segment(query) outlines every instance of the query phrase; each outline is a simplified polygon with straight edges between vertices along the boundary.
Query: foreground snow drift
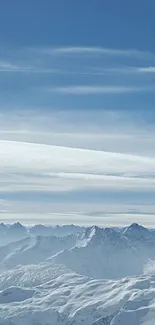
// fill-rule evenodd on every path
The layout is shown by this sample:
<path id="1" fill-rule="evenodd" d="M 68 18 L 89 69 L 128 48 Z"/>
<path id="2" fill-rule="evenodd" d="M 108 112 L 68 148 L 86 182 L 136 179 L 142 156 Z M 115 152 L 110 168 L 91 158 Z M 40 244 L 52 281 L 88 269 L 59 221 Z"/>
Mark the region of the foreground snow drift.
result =
<path id="1" fill-rule="evenodd" d="M 18 267 L 16 269 L 5 272 L 0 275 L 0 281 L 2 287 L 6 287 L 13 283 L 14 287 L 2 290 L 0 294 L 0 324 L 7 325 L 9 324 L 14 325 L 30 325 L 35 324 L 40 325 L 81 324 L 90 325 L 94 324 L 121 325 L 136 325 L 140 324 L 147 325 L 154 325 L 153 320 L 155 316 L 155 276 L 142 276 L 130 278 L 130 277 L 117 280 L 92 280 L 86 277 L 81 276 L 71 271 L 60 265 L 53 265 L 49 263 L 43 263 L 36 266 Z M 24 289 L 20 287 L 22 282 Z M 149 319 L 153 323 L 147 323 Z M 31 286 L 31 290 L 27 288 Z"/>
<path id="2" fill-rule="evenodd" d="M 32 298 L 33 294 L 34 294 L 34 290 L 26 289 L 18 287 L 10 287 L 1 291 L 0 292 L 0 304 L 23 301 L 27 299 Z"/>

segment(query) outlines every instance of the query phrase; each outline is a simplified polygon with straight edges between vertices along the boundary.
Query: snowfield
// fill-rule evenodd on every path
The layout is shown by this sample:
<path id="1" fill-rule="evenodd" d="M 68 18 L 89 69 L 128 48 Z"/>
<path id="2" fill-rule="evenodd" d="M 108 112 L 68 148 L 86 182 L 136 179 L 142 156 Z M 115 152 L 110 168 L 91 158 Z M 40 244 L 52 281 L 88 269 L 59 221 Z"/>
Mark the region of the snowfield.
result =
<path id="1" fill-rule="evenodd" d="M 155 232 L 135 224 L 122 230 L 118 229 L 91 227 L 85 229 L 81 228 L 79 232 L 61 237 L 50 235 L 47 228 L 47 236 L 32 234 L 30 230 L 25 230 L 25 238 L 16 242 L 0 247 L 0 325 L 76 325 L 80 324 L 89 325 L 155 325 L 155 319 Z M 23 230 L 18 224 L 13 227 L 15 232 L 17 227 Z"/>

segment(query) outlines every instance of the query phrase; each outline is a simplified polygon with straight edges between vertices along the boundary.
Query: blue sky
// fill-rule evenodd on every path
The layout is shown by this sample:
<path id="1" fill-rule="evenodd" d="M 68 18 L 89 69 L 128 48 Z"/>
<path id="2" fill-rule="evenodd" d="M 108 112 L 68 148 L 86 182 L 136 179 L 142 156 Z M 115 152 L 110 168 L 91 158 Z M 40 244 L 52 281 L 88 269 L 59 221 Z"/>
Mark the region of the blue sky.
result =
<path id="1" fill-rule="evenodd" d="M 1 156 L 0 165 L 1 170 L 0 187 L 0 217 L 4 221 L 21 219 L 25 222 L 62 222 L 110 224 L 125 224 L 135 221 L 154 226 L 153 213 L 155 212 L 153 199 L 155 192 L 155 83 L 155 26 L 154 19 L 155 1 L 81 1 L 18 1 L 2 1 L 0 15 L 0 151 Z"/>

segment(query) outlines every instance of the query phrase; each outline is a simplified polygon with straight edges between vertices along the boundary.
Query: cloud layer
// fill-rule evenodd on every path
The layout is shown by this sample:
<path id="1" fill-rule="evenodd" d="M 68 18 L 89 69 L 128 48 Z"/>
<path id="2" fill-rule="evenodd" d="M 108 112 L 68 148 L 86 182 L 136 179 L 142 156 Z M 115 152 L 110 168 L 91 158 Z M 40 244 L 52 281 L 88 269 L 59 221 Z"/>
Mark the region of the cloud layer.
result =
<path id="1" fill-rule="evenodd" d="M 154 158 L 150 158 L 99 151 L 69 148 L 35 144 L 15 142 L 5 141 L 0 141 L 0 145 L 1 159 L 0 163 L 1 175 L 1 182 L 0 191 L 19 191 L 23 190 L 30 191 L 62 191 L 95 189 L 126 190 L 153 190 L 155 185 L 155 171 Z"/>
<path id="2" fill-rule="evenodd" d="M 24 211 L 27 217 L 33 214 L 35 218 L 45 214 L 55 218 L 53 212 L 66 218 L 71 212 L 73 220 L 94 220 L 103 216 L 107 218 L 114 217 L 120 213 L 121 216 L 117 223 L 122 222 L 122 214 L 126 218 L 132 214 L 133 218 L 154 213 L 153 201 L 155 184 L 155 169 L 154 165 L 155 147 L 154 83 L 153 76 L 155 63 L 154 54 L 150 52 L 133 49 L 116 49 L 100 47 L 85 47 L 79 46 L 55 47 L 45 47 L 6 49 L 0 49 L 0 87 L 1 91 L 0 106 L 0 192 L 1 196 L 0 213 L 6 218 L 17 213 L 22 216 Z"/>

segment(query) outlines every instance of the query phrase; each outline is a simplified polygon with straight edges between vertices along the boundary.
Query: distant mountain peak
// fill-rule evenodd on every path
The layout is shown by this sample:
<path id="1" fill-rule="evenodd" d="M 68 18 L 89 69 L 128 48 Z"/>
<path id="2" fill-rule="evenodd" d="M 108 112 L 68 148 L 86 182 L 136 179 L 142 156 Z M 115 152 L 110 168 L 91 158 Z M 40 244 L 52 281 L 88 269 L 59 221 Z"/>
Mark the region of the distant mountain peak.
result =
<path id="1" fill-rule="evenodd" d="M 138 224 L 139 223 L 133 223 L 125 229 L 125 230 L 129 229 L 127 230 L 132 229 L 139 231 L 142 230 L 148 231 L 148 229 L 144 227 L 143 226 Z"/>
<path id="2" fill-rule="evenodd" d="M 3 222 L 1 224 L 0 222 L 0 227 L 3 228 L 7 227 L 6 226 Z"/>
<path id="3" fill-rule="evenodd" d="M 137 223 L 133 223 L 123 231 L 123 235 L 127 236 L 128 237 L 132 237 L 136 239 L 140 238 L 141 237 L 147 238 L 151 236 L 151 235 L 150 231 L 146 228 L 142 226 Z"/>
<path id="4" fill-rule="evenodd" d="M 93 226 L 88 228 L 85 230 L 85 237 L 88 238 L 89 238 L 95 235 L 101 235 L 103 233 L 103 229 L 102 229 L 97 226 Z"/>
<path id="5" fill-rule="evenodd" d="M 133 228 L 138 228 L 136 229 L 145 228 L 143 227 L 137 223 L 133 223 L 128 227 Z"/>
<path id="6" fill-rule="evenodd" d="M 11 225 L 13 227 L 20 228 L 24 228 L 24 226 L 19 222 L 17 222 Z"/>

